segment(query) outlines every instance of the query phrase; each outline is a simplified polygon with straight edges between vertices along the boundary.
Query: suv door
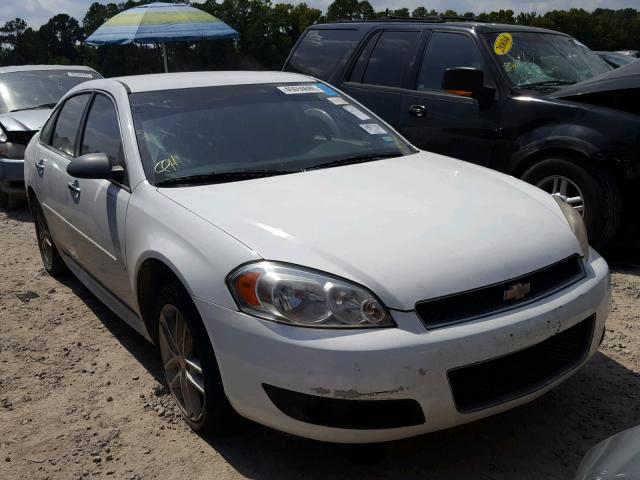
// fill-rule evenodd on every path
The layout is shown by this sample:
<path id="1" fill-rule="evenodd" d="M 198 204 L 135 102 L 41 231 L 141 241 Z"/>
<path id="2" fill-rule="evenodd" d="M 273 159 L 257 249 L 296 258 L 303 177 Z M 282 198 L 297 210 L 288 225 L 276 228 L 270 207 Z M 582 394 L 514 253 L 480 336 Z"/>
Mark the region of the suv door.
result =
<path id="1" fill-rule="evenodd" d="M 77 260 L 77 254 L 73 231 L 76 220 L 76 210 L 73 180 L 66 172 L 66 168 L 72 159 L 74 155 L 78 132 L 82 117 L 91 95 L 87 94 L 80 94 L 68 98 L 51 118 L 44 127 L 38 144 L 36 148 L 36 170 L 38 174 L 35 185 L 39 201 L 43 209 L 50 231 L 58 249 L 65 254 Z"/>
<path id="2" fill-rule="evenodd" d="M 499 103 L 494 99 L 482 105 L 476 99 L 449 93 L 441 88 L 444 73 L 447 68 L 470 67 L 481 69 L 485 72 L 485 85 L 494 86 L 490 71 L 478 45 L 472 36 L 462 32 L 442 31 L 434 31 L 430 37 L 422 59 L 417 69 L 411 92 L 403 97 L 398 118 L 394 125 L 400 132 L 419 148 L 488 166 L 498 167 L 493 162 L 496 140 L 499 130 Z"/>
<path id="3" fill-rule="evenodd" d="M 413 64 L 417 59 L 418 48 L 422 34 L 421 30 L 399 29 L 388 29 L 382 31 L 378 31 L 370 37 L 354 66 L 346 82 L 341 85 L 341 89 L 393 125 L 398 119 L 402 97 L 405 92 L 406 73 L 412 69 Z"/>
<path id="4" fill-rule="evenodd" d="M 126 266 L 124 246 L 125 217 L 130 195 L 130 190 L 127 184 L 126 167 L 117 111 L 112 99 L 103 93 L 96 93 L 91 102 L 81 133 L 81 141 L 79 145 L 79 154 L 105 153 L 113 165 L 121 165 L 125 170 L 125 179 L 122 184 L 110 180 L 92 179 L 74 179 L 77 187 L 75 220 L 77 249 L 80 264 L 91 276 L 127 305 L 133 306 L 132 293 L 129 284 Z"/>

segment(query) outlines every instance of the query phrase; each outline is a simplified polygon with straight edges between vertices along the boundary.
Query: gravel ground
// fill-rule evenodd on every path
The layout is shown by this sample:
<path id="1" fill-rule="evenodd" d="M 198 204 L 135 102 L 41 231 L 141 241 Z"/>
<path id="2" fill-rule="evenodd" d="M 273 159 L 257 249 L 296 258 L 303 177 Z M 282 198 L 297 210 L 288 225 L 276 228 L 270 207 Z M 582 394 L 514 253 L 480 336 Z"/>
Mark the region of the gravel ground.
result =
<path id="1" fill-rule="evenodd" d="M 295 438 L 252 424 L 233 436 L 206 440 L 194 434 L 183 424 L 163 384 L 154 349 L 106 308 L 71 276 L 61 283 L 49 277 L 42 268 L 35 241 L 33 224 L 26 210 L 0 211 L 0 479 L 67 479 L 90 478 L 147 479 L 156 478 L 334 478 L 507 479 L 570 479 L 585 451 L 609 435 L 640 423 L 640 268 L 618 262 L 632 257 L 614 250 L 609 258 L 615 258 L 613 278 L 614 300 L 604 345 L 588 365 L 563 385 L 529 405 L 469 425 L 376 447 L 354 449 Z"/>

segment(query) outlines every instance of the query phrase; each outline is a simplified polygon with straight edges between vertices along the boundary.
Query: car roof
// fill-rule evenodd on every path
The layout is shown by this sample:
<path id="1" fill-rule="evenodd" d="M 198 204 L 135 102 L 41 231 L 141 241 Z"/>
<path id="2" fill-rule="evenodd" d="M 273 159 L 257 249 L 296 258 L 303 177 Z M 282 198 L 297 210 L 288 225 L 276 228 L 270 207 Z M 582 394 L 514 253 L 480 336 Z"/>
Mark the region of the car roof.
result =
<path id="1" fill-rule="evenodd" d="M 71 70 L 75 70 L 88 71 L 98 73 L 93 69 L 87 66 L 73 65 L 21 65 L 19 66 L 6 66 L 0 67 L 0 74 L 17 72 L 28 71 L 62 70 L 64 71 Z"/>
<path id="2" fill-rule="evenodd" d="M 324 28 L 336 28 L 336 26 L 353 28 L 367 30 L 379 25 L 401 25 L 424 26 L 429 25 L 438 29 L 448 29 L 446 28 L 475 30 L 483 33 L 502 32 L 517 32 L 548 33 L 568 36 L 560 32 L 541 28 L 519 25 L 492 23 L 487 23 L 473 20 L 465 21 L 456 21 L 434 20 L 427 19 L 423 20 L 410 18 L 392 18 L 390 19 L 367 20 L 361 21 L 340 21 L 314 25 L 309 29 Z"/>
<path id="3" fill-rule="evenodd" d="M 122 83 L 132 93 L 148 91 L 152 91 L 213 86 L 243 85 L 267 83 L 290 83 L 316 81 L 314 78 L 304 75 L 282 72 L 223 71 L 206 71 L 202 72 L 190 72 L 170 73 L 115 77 L 110 79 Z M 86 88 L 91 86 L 94 82 L 86 82 L 80 86 Z M 99 80 L 95 82 L 103 82 Z"/>

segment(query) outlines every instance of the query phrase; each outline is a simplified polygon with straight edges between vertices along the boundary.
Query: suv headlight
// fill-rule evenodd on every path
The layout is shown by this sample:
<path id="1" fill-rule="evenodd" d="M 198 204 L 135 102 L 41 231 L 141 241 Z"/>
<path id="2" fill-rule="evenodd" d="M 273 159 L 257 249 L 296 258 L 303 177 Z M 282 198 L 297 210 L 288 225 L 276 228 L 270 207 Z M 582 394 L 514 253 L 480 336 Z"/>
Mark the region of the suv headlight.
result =
<path id="1" fill-rule="evenodd" d="M 359 328 L 390 327 L 395 325 L 386 308 L 373 294 L 364 288 L 345 280 L 296 266 L 266 261 L 261 261 L 243 266 L 232 272 L 227 279 L 228 286 L 241 311 L 260 318 L 299 326 L 333 328 Z"/>
<path id="2" fill-rule="evenodd" d="M 587 231 L 582 216 L 571 206 L 560 198 L 553 196 L 568 222 L 580 245 L 583 256 L 586 261 L 589 257 L 589 245 Z"/>

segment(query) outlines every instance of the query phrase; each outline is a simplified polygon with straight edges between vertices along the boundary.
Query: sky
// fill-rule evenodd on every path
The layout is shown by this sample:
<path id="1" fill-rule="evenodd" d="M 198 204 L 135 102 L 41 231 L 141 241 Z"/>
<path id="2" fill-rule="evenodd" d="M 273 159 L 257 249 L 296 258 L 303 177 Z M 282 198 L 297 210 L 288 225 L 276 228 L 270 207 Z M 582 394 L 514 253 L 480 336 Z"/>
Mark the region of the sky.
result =
<path id="1" fill-rule="evenodd" d="M 469 11 L 476 13 L 492 11 L 502 9 L 512 9 L 517 13 L 521 11 L 543 13 L 550 10 L 565 9 L 575 7 L 590 10 L 597 8 L 607 8 L 614 9 L 639 7 L 638 0 L 369 0 L 375 10 L 394 9 L 405 7 L 411 9 L 420 6 L 441 11 L 451 9 L 461 13 Z M 66 13 L 76 18 L 81 22 L 85 12 L 94 0 L 0 0 L 0 25 L 9 20 L 19 17 L 24 19 L 31 27 L 38 27 L 58 13 Z M 319 8 L 325 12 L 327 7 L 333 0 L 307 0 L 307 4 L 314 7 Z M 272 3 L 302 3 L 295 0 L 272 0 Z M 104 0 L 99 3 L 109 3 Z"/>

